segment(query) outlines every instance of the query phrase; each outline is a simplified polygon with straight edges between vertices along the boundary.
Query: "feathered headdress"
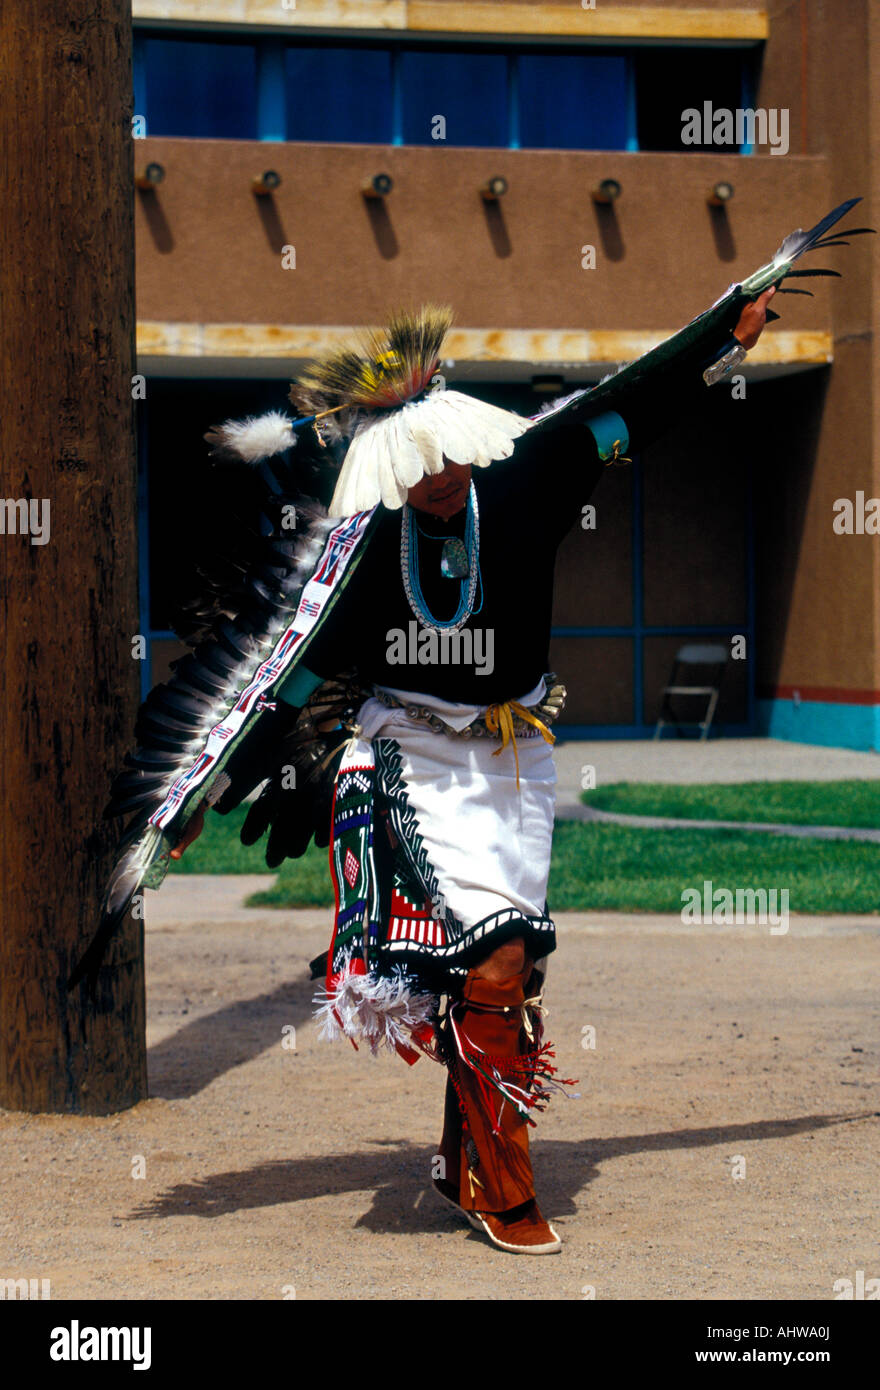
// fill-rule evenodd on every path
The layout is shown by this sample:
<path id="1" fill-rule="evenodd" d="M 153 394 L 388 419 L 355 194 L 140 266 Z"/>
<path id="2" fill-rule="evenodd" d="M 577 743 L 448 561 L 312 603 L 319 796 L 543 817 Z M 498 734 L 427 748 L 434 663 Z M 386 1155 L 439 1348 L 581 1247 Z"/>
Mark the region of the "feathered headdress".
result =
<path id="1" fill-rule="evenodd" d="M 215 455 L 235 456 L 253 463 L 293 445 L 297 428 L 312 423 L 322 439 L 348 444 L 329 510 L 330 517 L 341 517 L 372 508 L 380 501 L 391 510 L 403 506 L 408 492 L 424 475 L 441 473 L 446 461 L 484 467 L 513 453 L 514 441 L 530 427 L 530 420 L 457 391 L 429 387 L 439 366 L 442 343 L 453 319 L 449 307 L 426 304 L 415 310 L 392 313 L 384 330 L 365 333 L 357 345 L 333 350 L 314 360 L 290 388 L 290 400 L 302 416 L 292 422 L 279 413 L 219 426 L 206 435 Z"/>
<path id="2" fill-rule="evenodd" d="M 347 347 L 331 352 L 313 362 L 291 388 L 290 399 L 299 410 L 312 412 L 317 424 L 351 439 L 329 509 L 330 516 L 345 516 L 371 508 L 380 501 L 390 509 L 402 507 L 408 492 L 425 474 L 441 473 L 446 461 L 483 467 L 512 453 L 514 442 L 529 426 L 529 420 L 458 391 L 428 389 L 440 362 L 441 347 L 453 317 L 449 307 L 427 304 L 413 312 L 392 313 L 385 330 L 364 335 L 358 350 Z"/>
<path id="3" fill-rule="evenodd" d="M 414 312 L 396 312 L 391 315 L 384 330 L 364 332 L 356 348 L 348 346 L 333 350 L 312 361 L 290 389 L 290 400 L 304 414 L 348 410 L 355 412 L 394 408 L 408 402 L 426 390 L 439 364 L 442 345 L 454 317 L 449 307 L 426 304 Z"/>

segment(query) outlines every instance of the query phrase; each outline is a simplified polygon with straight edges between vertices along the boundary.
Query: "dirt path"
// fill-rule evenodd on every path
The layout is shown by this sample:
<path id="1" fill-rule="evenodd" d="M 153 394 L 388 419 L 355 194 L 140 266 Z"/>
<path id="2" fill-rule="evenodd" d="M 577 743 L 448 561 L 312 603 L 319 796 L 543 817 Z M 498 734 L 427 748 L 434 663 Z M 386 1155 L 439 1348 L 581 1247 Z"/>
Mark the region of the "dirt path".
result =
<path id="1" fill-rule="evenodd" d="M 582 1298 L 590 1285 L 598 1298 L 832 1298 L 835 1279 L 879 1276 L 877 1183 L 880 929 L 872 918 L 796 918 L 784 937 L 759 927 L 684 927 L 676 917 L 564 914 L 548 986 L 549 1028 L 564 1075 L 579 1076 L 581 1099 L 554 1102 L 539 1122 L 534 1150 L 539 1196 L 566 1241 L 562 1255 L 529 1260 L 493 1250 L 435 1201 L 428 1179 L 441 1113 L 444 1073 L 425 1059 L 414 1067 L 318 1042 L 311 1021 L 307 961 L 327 945 L 325 912 L 253 912 L 238 905 L 257 880 L 182 878 L 147 898 L 151 1101 L 106 1120 L 0 1114 L 0 1277 L 50 1278 L 55 1298 L 278 1299 L 293 1288 L 297 1298 Z M 289 1024 L 296 1028 L 296 1051 L 281 1045 Z M 138 1155 L 146 1176 L 131 1176 Z"/>

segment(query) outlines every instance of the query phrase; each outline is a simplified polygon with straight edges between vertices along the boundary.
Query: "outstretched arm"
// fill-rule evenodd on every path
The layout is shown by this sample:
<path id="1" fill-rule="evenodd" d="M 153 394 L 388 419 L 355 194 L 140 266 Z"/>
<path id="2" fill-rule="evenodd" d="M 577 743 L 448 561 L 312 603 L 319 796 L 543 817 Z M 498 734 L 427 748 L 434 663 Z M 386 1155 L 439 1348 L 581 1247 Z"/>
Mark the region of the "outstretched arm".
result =
<path id="1" fill-rule="evenodd" d="M 601 403 L 592 401 L 590 390 L 579 393 L 543 418 L 539 416 L 532 428 L 516 443 L 515 454 L 524 479 L 533 479 L 533 515 L 546 514 L 547 523 L 561 539 L 592 494 L 607 465 L 619 457 L 628 458 L 644 448 L 692 411 L 700 408 L 709 388 L 702 373 L 737 346 L 747 350 L 755 345 L 766 323 L 768 305 L 774 291 L 770 289 L 746 305 L 732 329 L 716 331 L 714 346 L 708 352 L 704 344 L 684 352 L 664 370 L 656 370 L 633 384 L 619 402 L 619 411 L 603 409 Z"/>
<path id="2" fill-rule="evenodd" d="M 700 408 L 710 388 L 704 380 L 703 373 L 737 346 L 749 350 L 755 346 L 766 324 L 767 310 L 775 289 L 771 287 L 754 301 L 746 304 L 729 338 L 708 355 L 688 356 L 667 371 L 650 379 L 634 392 L 627 406 L 621 409 L 630 446 L 621 453 L 640 452 L 691 411 Z"/>

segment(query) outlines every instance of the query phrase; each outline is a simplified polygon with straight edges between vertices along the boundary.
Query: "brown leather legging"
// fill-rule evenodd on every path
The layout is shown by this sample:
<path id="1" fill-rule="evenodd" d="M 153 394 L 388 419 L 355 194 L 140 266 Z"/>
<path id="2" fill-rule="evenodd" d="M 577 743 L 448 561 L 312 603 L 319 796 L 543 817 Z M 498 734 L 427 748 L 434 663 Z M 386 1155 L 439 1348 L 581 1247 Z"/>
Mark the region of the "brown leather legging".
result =
<path id="1" fill-rule="evenodd" d="M 487 1104 L 485 1092 L 472 1071 L 451 1051 L 444 1109 L 444 1129 L 439 1152 L 445 1161 L 445 1177 L 464 1209 L 499 1213 L 518 1206 L 535 1197 L 528 1141 L 528 1122 L 494 1089 Z M 497 948 L 469 972 L 455 1016 L 459 1030 L 478 1050 L 496 1058 L 524 1056 L 528 1042 L 522 1023 L 522 1006 L 534 963 L 526 956 L 524 940 L 520 936 Z"/>

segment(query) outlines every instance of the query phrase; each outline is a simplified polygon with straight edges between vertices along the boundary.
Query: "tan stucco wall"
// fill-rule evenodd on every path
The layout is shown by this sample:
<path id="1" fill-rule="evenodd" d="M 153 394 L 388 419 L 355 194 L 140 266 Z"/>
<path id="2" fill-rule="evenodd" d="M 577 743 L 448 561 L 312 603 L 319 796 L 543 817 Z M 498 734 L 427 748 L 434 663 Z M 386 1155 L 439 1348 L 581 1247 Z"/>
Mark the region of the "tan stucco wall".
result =
<path id="1" fill-rule="evenodd" d="M 138 165 L 154 159 L 167 169 L 157 193 L 137 194 L 138 319 L 347 324 L 377 320 L 397 299 L 436 298 L 453 303 L 463 327 L 667 329 L 687 321 L 736 279 L 769 259 L 785 232 L 820 215 L 829 204 L 827 171 L 822 160 L 798 157 L 557 152 L 373 146 L 331 146 L 151 138 L 137 143 Z M 789 298 L 786 308 L 787 328 L 827 328 L 830 302 L 825 292 L 815 300 Z M 725 229 L 715 234 L 705 194 L 721 178 L 736 185 Z M 617 177 L 624 189 L 610 215 L 603 215 L 588 195 L 603 177 Z M 386 201 L 368 204 L 360 194 L 362 181 L 378 171 L 390 172 L 396 184 Z M 254 198 L 250 180 L 269 167 L 281 174 L 283 183 L 272 200 Z M 496 172 L 508 178 L 509 192 L 488 210 L 477 189 Z M 597 269 L 583 270 L 581 247 L 596 247 Z M 282 249 L 289 244 L 296 248 L 296 269 L 282 269 Z"/>
<path id="2" fill-rule="evenodd" d="M 844 272 L 841 281 L 817 282 L 816 296 L 830 307 L 834 342 L 834 364 L 826 379 L 821 412 L 809 377 L 791 383 L 789 416 L 768 420 L 764 443 L 770 480 L 761 519 L 761 611 L 764 640 L 759 648 L 759 684 L 764 687 L 870 690 L 880 690 L 880 651 L 878 647 L 878 536 L 837 536 L 832 529 L 834 500 L 862 491 L 879 497 L 880 385 L 875 343 L 880 238 L 862 238 L 843 249 L 812 256 L 812 263 L 832 266 Z M 788 103 L 792 109 L 792 144 L 828 161 L 829 206 L 851 195 L 865 198 L 849 219 L 851 225 L 880 225 L 876 199 L 880 73 L 878 12 L 867 0 L 806 1 L 804 7 L 776 0 L 770 5 L 771 29 L 759 98 L 761 105 Z"/>

